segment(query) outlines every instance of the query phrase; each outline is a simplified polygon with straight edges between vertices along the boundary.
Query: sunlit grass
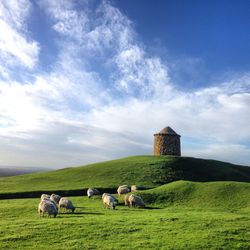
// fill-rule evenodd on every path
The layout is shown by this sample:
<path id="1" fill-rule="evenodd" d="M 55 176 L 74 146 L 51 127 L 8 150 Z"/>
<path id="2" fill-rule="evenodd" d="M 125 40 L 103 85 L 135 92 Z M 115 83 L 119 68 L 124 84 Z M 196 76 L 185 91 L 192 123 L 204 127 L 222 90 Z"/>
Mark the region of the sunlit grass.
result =
<path id="1" fill-rule="evenodd" d="M 123 206 L 122 201 L 122 197 L 120 197 L 120 203 L 116 210 L 104 209 L 100 198 L 90 199 L 83 197 L 69 197 L 77 207 L 76 213 L 59 213 L 57 218 L 38 217 L 37 208 L 40 199 L 1 200 L 0 217 L 1 222 L 0 239 L 0 249 L 112 249 L 250 249 L 250 223 L 249 210 L 237 210 L 233 212 L 226 208 L 213 206 L 209 208 L 202 206 L 198 208 L 189 204 L 175 206 L 175 203 L 167 207 L 158 206 L 158 202 L 149 204 L 147 209 L 128 208 Z M 156 189 L 151 191 L 151 196 L 154 192 L 156 196 L 163 193 Z M 147 193 L 150 191 L 143 191 Z"/>

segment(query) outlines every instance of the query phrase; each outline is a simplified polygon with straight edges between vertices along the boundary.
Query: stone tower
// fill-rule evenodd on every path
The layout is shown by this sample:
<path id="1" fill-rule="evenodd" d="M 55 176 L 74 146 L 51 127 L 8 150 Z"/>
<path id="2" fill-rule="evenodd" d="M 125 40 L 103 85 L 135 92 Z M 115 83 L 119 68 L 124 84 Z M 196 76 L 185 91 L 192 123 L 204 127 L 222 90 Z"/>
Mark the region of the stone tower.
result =
<path id="1" fill-rule="evenodd" d="M 172 155 L 181 156 L 180 136 L 171 128 L 169 127 L 167 127 L 163 129 L 159 132 L 160 133 L 154 134 L 154 155 Z"/>

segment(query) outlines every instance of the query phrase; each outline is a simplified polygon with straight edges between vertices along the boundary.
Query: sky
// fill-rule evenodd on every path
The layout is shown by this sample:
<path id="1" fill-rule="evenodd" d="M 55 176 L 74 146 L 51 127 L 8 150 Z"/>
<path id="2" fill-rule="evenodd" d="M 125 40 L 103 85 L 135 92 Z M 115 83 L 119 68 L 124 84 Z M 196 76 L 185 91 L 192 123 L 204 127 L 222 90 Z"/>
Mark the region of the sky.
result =
<path id="1" fill-rule="evenodd" d="M 153 134 L 170 125 L 181 137 L 182 155 L 187 156 L 214 159 L 250 166 L 250 63 L 249 59 L 250 49 L 250 2 L 243 0 L 218 1 L 178 0 L 109 0 L 1 0 L 0 8 L 0 165 L 9 166 L 37 166 L 58 168 L 81 165 L 134 155 L 153 154 Z"/>

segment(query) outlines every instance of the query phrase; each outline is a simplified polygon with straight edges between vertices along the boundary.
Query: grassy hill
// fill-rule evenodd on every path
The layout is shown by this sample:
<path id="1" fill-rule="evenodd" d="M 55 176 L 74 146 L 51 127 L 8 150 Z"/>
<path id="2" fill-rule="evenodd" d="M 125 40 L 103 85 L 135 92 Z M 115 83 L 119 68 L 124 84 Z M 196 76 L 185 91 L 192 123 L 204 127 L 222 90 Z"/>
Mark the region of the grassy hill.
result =
<path id="1" fill-rule="evenodd" d="M 185 157 L 157 156 L 137 156 L 99 163 L 80 167 L 68 168 L 60 170 L 9 177 L 0 178 L 0 193 L 21 192 L 45 190 L 49 191 L 58 190 L 70 190 L 87 188 L 92 186 L 96 187 L 113 188 L 121 184 L 135 184 L 146 187 L 155 187 L 178 180 L 184 180 L 205 182 L 210 181 L 233 181 L 250 182 L 250 168 L 212 160 L 208 160 Z"/>
<path id="2" fill-rule="evenodd" d="M 250 212 L 250 183 L 236 182 L 207 182 L 203 183 L 199 182 L 181 181 L 178 181 L 167 184 L 165 184 L 156 188 L 144 191 L 140 191 L 140 196 L 142 196 L 146 204 L 163 207 L 169 207 L 173 206 L 178 207 L 189 207 L 194 208 L 207 209 L 211 208 L 220 209 L 230 211 L 234 211 L 238 209 L 248 209 Z"/>

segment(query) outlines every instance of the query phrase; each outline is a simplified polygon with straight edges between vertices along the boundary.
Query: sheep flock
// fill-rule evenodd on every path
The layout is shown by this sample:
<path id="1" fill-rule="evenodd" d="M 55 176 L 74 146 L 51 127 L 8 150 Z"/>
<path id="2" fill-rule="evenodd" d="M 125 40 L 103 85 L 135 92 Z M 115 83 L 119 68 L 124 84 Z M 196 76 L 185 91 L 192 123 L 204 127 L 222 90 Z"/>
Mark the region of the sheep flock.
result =
<path id="1" fill-rule="evenodd" d="M 46 215 L 49 217 L 56 217 L 60 211 L 62 213 L 69 212 L 74 213 L 77 207 L 73 205 L 72 201 L 65 197 L 61 197 L 60 195 L 52 193 L 51 195 L 47 194 L 42 194 L 41 197 L 40 202 L 38 206 L 38 213 L 40 217 Z M 134 192 L 138 190 L 138 188 L 136 185 L 132 185 L 129 189 L 128 185 L 122 185 L 118 187 L 117 192 L 118 197 L 123 194 L 125 195 L 123 201 L 125 206 L 130 207 L 134 207 L 145 208 L 145 204 L 141 197 L 129 192 Z M 114 195 L 109 193 L 105 193 L 101 194 L 99 190 L 95 188 L 89 188 L 87 191 L 87 195 L 90 199 L 95 196 L 99 198 L 100 197 L 102 201 L 104 208 L 115 209 L 119 202 L 117 197 Z"/>

